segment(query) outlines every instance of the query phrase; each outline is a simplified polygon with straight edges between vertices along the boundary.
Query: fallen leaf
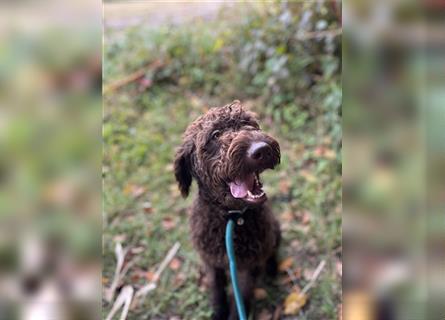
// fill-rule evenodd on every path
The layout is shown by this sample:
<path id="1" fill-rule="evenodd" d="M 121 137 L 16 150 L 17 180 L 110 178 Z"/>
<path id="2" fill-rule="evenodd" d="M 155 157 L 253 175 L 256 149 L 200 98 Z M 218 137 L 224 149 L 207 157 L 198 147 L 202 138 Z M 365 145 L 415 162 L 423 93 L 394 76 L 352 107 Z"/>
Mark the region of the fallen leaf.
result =
<path id="1" fill-rule="evenodd" d="M 326 157 L 324 158 L 331 159 L 335 159 L 336 157 L 336 152 L 333 150 L 330 149 L 326 150 L 324 156 Z"/>
<path id="2" fill-rule="evenodd" d="M 175 271 L 179 269 L 180 269 L 180 268 L 182 264 L 181 260 L 180 260 L 177 258 L 173 258 L 169 265 L 170 269 L 174 270 Z"/>
<path id="3" fill-rule="evenodd" d="M 143 211 L 148 214 L 153 212 L 153 209 L 151 203 L 147 201 L 142 204 Z"/>
<path id="4" fill-rule="evenodd" d="M 128 184 L 124 187 L 123 192 L 125 195 L 129 195 L 131 193 L 132 185 Z"/>
<path id="5" fill-rule="evenodd" d="M 131 274 L 131 276 L 130 276 L 133 282 L 138 282 L 141 278 L 144 282 L 146 278 L 146 271 L 143 271 L 145 270 L 139 268 L 135 268 Z"/>
<path id="6" fill-rule="evenodd" d="M 267 293 L 265 289 L 261 288 L 255 288 L 254 291 L 254 296 L 256 300 L 262 300 L 266 298 L 268 294 Z"/>
<path id="7" fill-rule="evenodd" d="M 344 296 L 345 309 L 342 308 L 341 312 L 345 319 L 375 319 L 376 317 L 373 300 L 375 298 L 371 296 L 369 292 L 359 290 L 346 293 Z"/>
<path id="8" fill-rule="evenodd" d="M 294 217 L 291 211 L 289 210 L 287 211 L 285 211 L 281 216 L 281 220 L 283 221 L 290 222 L 294 220 Z"/>
<path id="9" fill-rule="evenodd" d="M 174 229 L 176 226 L 176 222 L 171 217 L 167 217 L 162 220 L 162 225 L 163 227 L 166 231 Z"/>
<path id="10" fill-rule="evenodd" d="M 141 277 L 139 273 L 132 273 L 130 277 L 132 282 L 134 283 L 139 281 Z"/>
<path id="11" fill-rule="evenodd" d="M 292 272 L 287 273 L 287 275 L 283 278 L 282 279 L 281 284 L 286 285 L 291 284 L 294 289 L 299 289 L 298 284 L 297 286 L 296 281 L 300 278 L 298 277 L 301 276 L 301 271 L 298 271 L 294 273 Z M 298 274 L 299 276 L 297 276 L 294 274 Z"/>
<path id="12" fill-rule="evenodd" d="M 322 146 L 318 146 L 320 147 L 316 147 L 314 150 L 314 155 L 317 157 L 321 157 L 324 153 L 324 147 Z"/>
<path id="13" fill-rule="evenodd" d="M 285 194 L 289 193 L 290 187 L 290 182 L 287 180 L 281 180 L 279 184 L 279 189 L 281 193 Z"/>
<path id="14" fill-rule="evenodd" d="M 147 271 L 145 274 L 146 279 L 150 282 L 155 280 L 155 273 L 151 271 Z"/>
<path id="15" fill-rule="evenodd" d="M 154 82 L 150 79 L 145 77 L 139 81 L 139 88 L 138 88 L 140 92 L 142 92 L 151 87 L 153 83 Z"/>
<path id="16" fill-rule="evenodd" d="M 290 293 L 285 300 L 284 305 L 284 314 L 289 315 L 296 315 L 306 303 L 307 301 L 307 295 L 303 294 L 300 292 L 295 291 L 291 293 Z"/>
<path id="17" fill-rule="evenodd" d="M 336 157 L 336 153 L 334 150 L 326 148 L 325 146 L 320 146 L 314 149 L 314 156 L 319 157 L 323 157 L 329 159 L 335 159 Z"/>
<path id="18" fill-rule="evenodd" d="M 132 184 L 127 184 L 124 189 L 123 192 L 125 195 L 130 195 L 135 198 L 137 198 L 144 194 L 146 190 L 144 187 Z"/>
<path id="19" fill-rule="evenodd" d="M 269 310 L 265 309 L 264 309 L 257 315 L 256 319 L 261 320 L 272 320 L 272 315 Z"/>
<path id="20" fill-rule="evenodd" d="M 301 220 L 302 224 L 306 225 L 310 222 L 311 218 L 311 216 L 309 212 L 305 210 L 305 211 L 302 212 L 302 215 Z"/>
<path id="21" fill-rule="evenodd" d="M 309 182 L 315 182 L 317 180 L 315 176 L 308 171 L 306 170 L 301 170 L 300 173 L 300 175 L 304 178 Z"/>
<path id="22" fill-rule="evenodd" d="M 279 267 L 278 266 L 279 271 L 284 272 L 292 266 L 293 262 L 293 261 L 292 257 L 289 257 L 280 262 Z"/>

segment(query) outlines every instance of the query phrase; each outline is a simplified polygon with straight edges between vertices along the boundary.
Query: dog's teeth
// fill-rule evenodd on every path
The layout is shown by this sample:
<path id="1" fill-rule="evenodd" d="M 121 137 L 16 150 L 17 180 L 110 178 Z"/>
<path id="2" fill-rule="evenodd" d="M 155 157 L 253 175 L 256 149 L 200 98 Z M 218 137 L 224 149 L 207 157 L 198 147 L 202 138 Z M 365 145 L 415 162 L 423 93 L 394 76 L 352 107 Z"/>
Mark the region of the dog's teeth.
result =
<path id="1" fill-rule="evenodd" d="M 261 198 L 261 197 L 265 194 L 263 190 L 260 194 L 254 194 L 249 190 L 247 191 L 248 197 L 255 199 Z"/>
<path id="2" fill-rule="evenodd" d="M 250 191 L 249 189 L 247 192 L 249 197 L 255 199 L 258 197 L 251 192 Z"/>

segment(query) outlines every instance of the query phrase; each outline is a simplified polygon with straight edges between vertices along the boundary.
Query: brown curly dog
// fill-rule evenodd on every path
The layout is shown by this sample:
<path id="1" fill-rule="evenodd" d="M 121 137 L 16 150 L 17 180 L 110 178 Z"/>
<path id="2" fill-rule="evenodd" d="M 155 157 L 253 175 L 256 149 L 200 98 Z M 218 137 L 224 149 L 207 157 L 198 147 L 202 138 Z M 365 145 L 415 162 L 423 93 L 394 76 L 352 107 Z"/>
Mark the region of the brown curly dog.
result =
<path id="1" fill-rule="evenodd" d="M 213 108 L 190 124 L 183 136 L 183 143 L 177 151 L 174 165 L 176 178 L 183 196 L 187 198 L 193 178 L 197 181 L 199 192 L 191 208 L 190 223 L 192 242 L 199 253 L 209 273 L 211 285 L 211 300 L 213 308 L 213 319 L 237 319 L 233 298 L 230 307 L 226 293 L 228 263 L 224 241 L 228 210 L 244 210 L 244 224 L 234 226 L 234 246 L 237 263 L 239 283 L 248 314 L 250 307 L 250 302 L 257 277 L 264 271 L 272 276 L 277 273 L 277 264 L 276 255 L 280 240 L 280 226 L 266 203 L 267 197 L 262 188 L 260 173 L 267 169 L 273 169 L 280 161 L 280 148 L 278 142 L 261 130 L 254 114 L 244 110 L 239 101 L 235 101 L 223 107 Z"/>

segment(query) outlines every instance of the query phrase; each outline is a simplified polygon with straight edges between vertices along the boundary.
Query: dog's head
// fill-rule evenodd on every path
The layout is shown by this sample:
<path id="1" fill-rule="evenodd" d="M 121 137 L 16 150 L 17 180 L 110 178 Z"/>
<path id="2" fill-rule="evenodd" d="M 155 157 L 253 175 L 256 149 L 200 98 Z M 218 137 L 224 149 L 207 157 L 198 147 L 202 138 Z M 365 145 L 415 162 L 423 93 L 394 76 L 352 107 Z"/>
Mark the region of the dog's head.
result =
<path id="1" fill-rule="evenodd" d="M 212 109 L 189 125 L 183 137 L 183 143 L 177 152 L 174 165 L 176 178 L 181 192 L 184 197 L 188 195 L 190 186 L 192 182 L 192 177 L 196 179 L 201 193 L 210 199 L 229 208 L 238 208 L 263 204 L 267 199 L 260 180 L 260 173 L 267 169 L 273 169 L 280 161 L 280 148 L 278 142 L 261 130 L 254 114 L 243 109 L 239 101 L 235 101 L 225 106 Z"/>

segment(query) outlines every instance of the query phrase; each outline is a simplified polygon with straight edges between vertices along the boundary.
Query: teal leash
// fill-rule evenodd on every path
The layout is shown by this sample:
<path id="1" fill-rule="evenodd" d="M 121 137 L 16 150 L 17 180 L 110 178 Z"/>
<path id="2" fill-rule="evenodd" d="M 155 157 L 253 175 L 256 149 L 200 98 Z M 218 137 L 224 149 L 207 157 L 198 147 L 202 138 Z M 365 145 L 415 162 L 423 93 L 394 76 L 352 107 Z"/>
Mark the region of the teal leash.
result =
<path id="1" fill-rule="evenodd" d="M 247 320 L 244 304 L 240 290 L 238 282 L 236 263 L 233 241 L 233 232 L 235 220 L 238 225 L 242 225 L 244 222 L 242 215 L 246 210 L 246 208 L 243 210 L 232 210 L 228 211 L 228 222 L 226 227 L 225 240 L 227 254 L 228 256 L 230 273 L 233 290 L 237 309 L 240 320 Z"/>

